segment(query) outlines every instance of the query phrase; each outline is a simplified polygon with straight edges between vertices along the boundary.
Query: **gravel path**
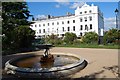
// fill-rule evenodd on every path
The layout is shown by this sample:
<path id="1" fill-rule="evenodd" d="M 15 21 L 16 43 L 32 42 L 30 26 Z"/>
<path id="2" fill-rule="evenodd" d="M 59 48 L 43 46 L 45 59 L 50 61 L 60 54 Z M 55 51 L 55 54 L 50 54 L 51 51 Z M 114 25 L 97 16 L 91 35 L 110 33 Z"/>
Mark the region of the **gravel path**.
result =
<path id="1" fill-rule="evenodd" d="M 54 48 L 50 51 L 53 52 L 58 52 L 71 53 L 75 54 L 84 58 L 88 61 L 88 64 L 86 68 L 72 76 L 70 77 L 77 78 L 81 78 L 79 77 L 88 78 L 117 78 L 118 76 L 118 50 L 116 49 L 98 49 L 82 48 Z"/>

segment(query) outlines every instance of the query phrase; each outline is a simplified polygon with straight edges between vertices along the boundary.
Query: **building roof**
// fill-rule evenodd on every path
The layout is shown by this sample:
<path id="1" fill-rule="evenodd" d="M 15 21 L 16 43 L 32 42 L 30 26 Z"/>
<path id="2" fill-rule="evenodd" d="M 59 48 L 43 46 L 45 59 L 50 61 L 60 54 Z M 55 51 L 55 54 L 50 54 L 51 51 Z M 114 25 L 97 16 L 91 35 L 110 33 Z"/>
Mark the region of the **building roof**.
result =
<path id="1" fill-rule="evenodd" d="M 73 16 L 75 16 L 75 14 L 68 14 L 70 15 L 58 16 L 51 16 L 50 18 L 38 19 L 34 21 L 40 21 L 53 19 L 62 18 Z"/>

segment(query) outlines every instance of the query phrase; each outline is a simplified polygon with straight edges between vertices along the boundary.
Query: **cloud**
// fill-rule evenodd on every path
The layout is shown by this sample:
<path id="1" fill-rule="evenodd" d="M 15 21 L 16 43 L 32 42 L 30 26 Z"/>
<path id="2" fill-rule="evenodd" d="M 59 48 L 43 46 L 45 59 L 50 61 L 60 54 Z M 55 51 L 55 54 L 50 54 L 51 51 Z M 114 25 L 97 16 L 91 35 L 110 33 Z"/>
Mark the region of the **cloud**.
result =
<path id="1" fill-rule="evenodd" d="M 58 3 L 54 6 L 57 8 L 60 8 L 62 6 L 69 6 L 70 5 L 69 0 L 54 0 Z"/>
<path id="2" fill-rule="evenodd" d="M 48 17 L 45 15 L 36 15 L 35 18 L 42 19 L 44 19 Z"/>
<path id="3" fill-rule="evenodd" d="M 77 2 L 73 3 L 70 7 L 72 9 L 74 9 L 78 7 L 79 5 L 79 7 L 83 6 L 84 2 Z"/>
<path id="4" fill-rule="evenodd" d="M 60 5 L 58 4 L 54 6 L 57 8 L 60 8 Z"/>
<path id="5" fill-rule="evenodd" d="M 71 4 L 69 0 L 55 0 L 58 4 L 54 6 L 57 8 L 58 8 L 62 5 L 63 6 L 67 6 L 71 9 L 74 9 L 78 7 L 79 6 L 80 7 L 86 2 L 75 2 Z"/>
<path id="6" fill-rule="evenodd" d="M 117 27 L 116 26 L 116 18 L 114 17 L 110 17 L 108 18 L 104 18 L 104 26 L 105 30 L 109 30 L 109 29 Z"/>
<path id="7" fill-rule="evenodd" d="M 69 0 L 55 0 L 55 1 L 60 3 L 61 2 L 69 2 Z"/>
<path id="8" fill-rule="evenodd" d="M 69 3 L 70 5 L 69 0 L 54 0 L 57 2 L 62 5 L 69 5 Z"/>

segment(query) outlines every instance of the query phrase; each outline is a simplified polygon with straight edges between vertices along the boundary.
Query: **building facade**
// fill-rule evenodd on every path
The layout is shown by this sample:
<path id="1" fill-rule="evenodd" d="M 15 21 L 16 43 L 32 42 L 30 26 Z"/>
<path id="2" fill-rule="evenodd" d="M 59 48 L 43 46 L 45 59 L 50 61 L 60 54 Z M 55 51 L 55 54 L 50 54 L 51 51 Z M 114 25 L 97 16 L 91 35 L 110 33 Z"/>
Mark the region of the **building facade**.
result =
<path id="1" fill-rule="evenodd" d="M 44 36 L 49 35 L 54 34 L 60 36 L 58 37 L 63 37 L 66 32 L 70 32 L 74 33 L 79 37 L 83 36 L 86 32 L 96 32 L 99 36 L 103 36 L 104 32 L 103 33 L 104 29 L 104 21 L 103 14 L 100 10 L 98 6 L 94 6 L 93 4 L 91 5 L 87 5 L 86 3 L 81 7 L 77 7 L 76 11 L 75 9 L 75 14 L 67 13 L 67 15 L 65 16 L 61 16 L 55 17 L 48 15 L 48 17 L 46 19 L 42 20 L 33 21 L 34 23 L 35 24 L 31 24 L 30 27 L 31 28 L 34 30 L 35 30 L 36 34 L 35 32 L 36 37 L 46 37 Z"/>

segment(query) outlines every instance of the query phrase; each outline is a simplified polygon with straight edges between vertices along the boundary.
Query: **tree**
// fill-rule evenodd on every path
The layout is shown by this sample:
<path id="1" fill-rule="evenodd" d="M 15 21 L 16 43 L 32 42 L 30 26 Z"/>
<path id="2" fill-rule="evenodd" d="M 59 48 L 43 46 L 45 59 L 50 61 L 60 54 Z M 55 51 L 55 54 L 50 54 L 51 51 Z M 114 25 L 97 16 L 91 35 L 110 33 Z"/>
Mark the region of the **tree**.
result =
<path id="1" fill-rule="evenodd" d="M 58 39 L 58 36 L 53 34 L 48 36 L 47 36 L 45 40 L 47 44 L 48 43 L 49 43 L 53 45 L 58 45 L 62 43 L 62 41 L 59 37 Z"/>
<path id="2" fill-rule="evenodd" d="M 64 42 L 68 44 L 73 44 L 73 43 L 77 38 L 76 34 L 67 32 L 66 34 L 65 32 L 65 35 Z"/>
<path id="3" fill-rule="evenodd" d="M 6 34 L 6 30 L 8 32 L 12 30 L 16 27 L 20 26 L 21 25 L 28 25 L 31 23 L 26 20 L 32 15 L 28 14 L 30 13 L 28 10 L 28 8 L 26 2 L 3 2 L 2 5 L 2 14 L 3 22 L 2 20 L 3 32 L 2 30 L 3 34 Z"/>
<path id="4" fill-rule="evenodd" d="M 13 30 L 17 27 L 18 27 L 22 25 L 26 25 L 24 26 L 29 25 L 30 25 L 31 22 L 27 21 L 27 19 L 31 16 L 27 6 L 26 2 L 2 2 L 2 34 L 6 35 L 5 36 L 5 38 L 4 36 L 2 40 L 3 48 L 4 49 L 8 49 L 14 46 L 11 44 L 16 41 L 13 41 L 13 35 L 14 37 Z"/>
<path id="5" fill-rule="evenodd" d="M 30 28 L 27 26 L 19 26 L 21 27 L 16 27 L 13 32 L 14 36 L 12 37 L 14 37 L 13 42 L 14 40 L 13 45 L 14 45 L 18 48 L 28 48 L 32 45 L 32 41 L 33 41 L 35 36 L 33 35 L 35 35 L 35 31 L 34 31 Z"/>
<path id="6" fill-rule="evenodd" d="M 85 35 L 83 37 L 83 42 L 88 43 L 97 43 L 98 41 L 98 34 L 94 32 L 89 32 L 85 33 Z"/>
<path id="7" fill-rule="evenodd" d="M 113 43 L 118 43 L 119 39 L 120 41 L 120 37 L 119 33 L 120 35 L 120 30 L 114 29 L 115 28 L 111 29 L 105 33 L 103 38 L 104 44 Z"/>

